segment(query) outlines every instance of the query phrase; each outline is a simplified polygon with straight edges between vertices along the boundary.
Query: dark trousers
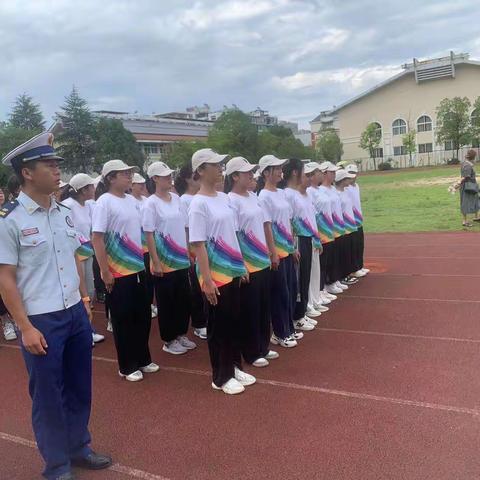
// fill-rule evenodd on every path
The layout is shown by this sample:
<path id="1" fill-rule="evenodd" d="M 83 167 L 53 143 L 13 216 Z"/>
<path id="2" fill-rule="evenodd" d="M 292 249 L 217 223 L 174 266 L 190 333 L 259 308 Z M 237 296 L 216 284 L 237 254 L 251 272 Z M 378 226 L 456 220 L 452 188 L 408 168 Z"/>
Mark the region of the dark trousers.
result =
<path id="1" fill-rule="evenodd" d="M 296 266 L 298 274 L 297 276 L 298 280 L 298 292 L 296 297 L 296 301 L 294 313 L 294 319 L 298 320 L 304 317 L 307 309 L 308 299 L 308 294 L 310 281 L 312 257 L 312 237 L 298 237 L 298 247 L 300 255 L 300 260 L 298 265 Z"/>
<path id="2" fill-rule="evenodd" d="M 332 258 L 333 262 L 332 269 L 332 274 L 331 283 L 342 280 L 344 277 L 342 276 L 343 272 L 342 262 L 344 257 L 343 246 L 345 234 L 335 239 L 333 243 L 333 251 Z"/>
<path id="3" fill-rule="evenodd" d="M 213 382 L 216 386 L 220 387 L 233 377 L 234 379 L 234 370 L 235 366 L 241 369 L 240 330 L 240 279 L 236 277 L 233 281 L 219 288 L 220 295 L 217 297 L 218 303 L 214 306 L 210 304 L 209 309 L 207 332 L 207 340 L 212 370 L 212 376 Z"/>
<path id="4" fill-rule="evenodd" d="M 110 309 L 113 332 L 117 354 L 119 369 L 122 374 L 128 375 L 151 363 L 151 358 L 148 343 L 151 324 L 151 309 L 145 282 L 145 270 L 141 272 L 116 279 L 111 293 L 107 293 L 108 304 Z"/>
<path id="5" fill-rule="evenodd" d="M 322 290 L 325 285 L 329 285 L 337 281 L 335 267 L 335 241 L 331 241 L 322 245 L 324 250 L 320 256 L 321 272 L 321 286 Z"/>
<path id="6" fill-rule="evenodd" d="M 188 269 L 182 269 L 166 273 L 160 277 L 157 276 L 153 277 L 154 287 L 158 311 L 158 318 L 160 333 L 162 340 L 167 343 L 173 341 L 178 337 L 187 333 L 190 315 L 190 285 L 188 275 Z"/>
<path id="7" fill-rule="evenodd" d="M 352 259 L 352 255 L 353 251 L 352 234 L 347 234 L 338 238 L 339 252 L 339 262 L 341 277 L 343 279 L 349 276 L 354 271 L 353 266 Z"/>
<path id="8" fill-rule="evenodd" d="M 93 258 L 93 264 L 92 264 L 94 280 L 94 284 L 95 290 L 97 294 L 101 294 L 105 295 L 106 291 L 105 285 L 101 277 L 100 268 L 95 255 Z"/>
<path id="9" fill-rule="evenodd" d="M 147 297 L 150 301 L 150 305 L 153 304 L 154 296 L 154 284 L 153 275 L 151 274 L 150 265 L 150 256 L 148 252 L 144 254 L 145 277 L 145 284 L 147 291 Z"/>
<path id="10" fill-rule="evenodd" d="M 364 263 L 363 259 L 364 255 L 364 236 L 363 227 L 359 227 L 357 231 L 352 234 L 354 236 L 353 240 L 353 244 L 354 258 L 353 265 L 354 271 L 358 271 L 364 267 Z"/>
<path id="11" fill-rule="evenodd" d="M 242 284 L 240 288 L 240 296 L 241 302 L 240 306 L 241 316 L 241 349 L 243 357 L 247 363 L 252 363 L 256 360 L 266 356 L 269 350 L 269 344 L 271 332 L 270 321 L 271 323 L 270 304 L 270 268 L 265 268 L 263 270 L 250 274 L 248 283 Z"/>
<path id="12" fill-rule="evenodd" d="M 7 314 L 8 312 L 4 303 L 1 297 L 0 298 L 0 316 Z"/>
<path id="13" fill-rule="evenodd" d="M 297 283 L 294 265 L 293 256 L 290 255 L 280 260 L 278 270 L 271 270 L 270 287 L 271 311 L 272 326 L 275 335 L 279 338 L 284 339 L 294 333 L 293 318 L 294 311 L 297 295 Z"/>
<path id="14" fill-rule="evenodd" d="M 92 354 L 92 329 L 83 304 L 81 301 L 69 309 L 51 313 L 29 316 L 32 325 L 44 335 L 48 346 L 46 355 L 33 355 L 21 346 L 29 377 L 29 390 L 32 401 L 32 419 L 35 436 L 39 450 L 46 464 L 43 476 L 50 480 L 70 471 L 70 459 L 83 458 L 92 452 L 89 446 L 91 440 L 88 428 L 91 406 Z"/>
<path id="15" fill-rule="evenodd" d="M 202 292 L 195 269 L 195 266 L 191 266 L 188 272 L 190 283 L 191 321 L 191 323 L 193 328 L 204 328 L 207 326 L 208 308 L 208 303 Z"/>

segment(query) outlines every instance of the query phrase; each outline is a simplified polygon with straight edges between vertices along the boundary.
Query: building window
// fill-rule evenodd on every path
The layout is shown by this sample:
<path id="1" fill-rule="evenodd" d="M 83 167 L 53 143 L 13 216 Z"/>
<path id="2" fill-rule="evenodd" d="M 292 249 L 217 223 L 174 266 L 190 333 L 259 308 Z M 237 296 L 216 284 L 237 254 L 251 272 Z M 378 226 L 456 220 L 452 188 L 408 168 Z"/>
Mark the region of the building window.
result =
<path id="1" fill-rule="evenodd" d="M 379 137 L 381 138 L 382 136 L 382 129 L 381 125 L 377 122 L 372 122 L 372 124 L 376 126 L 377 132 Z"/>
<path id="2" fill-rule="evenodd" d="M 433 151 L 433 147 L 432 143 L 426 143 L 422 144 L 418 144 L 418 152 L 421 153 L 430 153 Z"/>
<path id="3" fill-rule="evenodd" d="M 401 119 L 398 119 L 393 122 L 392 127 L 392 133 L 394 136 L 397 135 L 401 135 L 406 134 L 407 127 L 405 121 Z"/>
<path id="4" fill-rule="evenodd" d="M 445 151 L 449 151 L 454 150 L 454 148 L 453 141 L 450 140 L 445 142 L 444 149 Z"/>
<path id="5" fill-rule="evenodd" d="M 143 143 L 142 146 L 143 152 L 148 155 L 153 154 L 155 154 L 154 155 L 159 153 L 159 145 L 154 143 Z"/>
<path id="6" fill-rule="evenodd" d="M 406 153 L 406 147 L 402 145 L 403 146 L 394 146 L 394 156 L 403 155 L 407 154 Z"/>
<path id="7" fill-rule="evenodd" d="M 376 158 L 383 158 L 383 148 L 375 148 L 373 152 L 373 157 Z"/>
<path id="8" fill-rule="evenodd" d="M 424 132 L 431 131 L 432 129 L 432 121 L 430 117 L 425 115 L 419 118 L 417 122 L 417 131 L 420 132 Z"/>

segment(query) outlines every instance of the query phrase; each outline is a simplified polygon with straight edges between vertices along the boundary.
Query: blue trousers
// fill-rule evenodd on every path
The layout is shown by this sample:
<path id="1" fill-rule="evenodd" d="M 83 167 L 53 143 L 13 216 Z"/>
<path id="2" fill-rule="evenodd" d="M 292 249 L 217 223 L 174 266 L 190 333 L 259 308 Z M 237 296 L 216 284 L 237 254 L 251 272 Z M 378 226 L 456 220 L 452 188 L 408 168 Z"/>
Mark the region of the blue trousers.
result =
<path id="1" fill-rule="evenodd" d="M 69 309 L 51 313 L 29 316 L 30 321 L 44 336 L 48 346 L 46 355 L 32 355 L 22 346 L 23 354 L 29 376 L 29 390 L 32 401 L 32 423 L 39 450 L 46 464 L 43 476 L 49 480 L 70 471 L 70 460 L 87 456 L 91 451 L 89 446 L 91 439 L 88 429 L 91 406 L 92 350 L 92 329 L 82 301 Z"/>

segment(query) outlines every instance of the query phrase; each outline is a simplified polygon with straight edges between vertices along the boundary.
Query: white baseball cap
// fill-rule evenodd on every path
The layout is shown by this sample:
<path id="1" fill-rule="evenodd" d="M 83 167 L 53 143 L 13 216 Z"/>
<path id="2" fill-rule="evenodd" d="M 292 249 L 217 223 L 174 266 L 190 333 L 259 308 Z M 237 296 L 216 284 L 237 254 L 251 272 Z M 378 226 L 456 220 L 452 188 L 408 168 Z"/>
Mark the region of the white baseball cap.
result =
<path id="1" fill-rule="evenodd" d="M 209 148 L 205 148 L 196 151 L 192 156 L 191 163 L 192 161 L 192 169 L 194 172 L 202 165 L 206 163 L 217 164 L 222 162 L 229 158 L 229 154 L 219 154 Z"/>
<path id="2" fill-rule="evenodd" d="M 146 181 L 144 177 L 139 174 L 140 173 L 135 172 L 132 181 L 132 183 L 141 184 L 146 183 Z"/>
<path id="3" fill-rule="evenodd" d="M 281 166 L 285 164 L 288 160 L 289 159 L 280 159 L 273 155 L 265 155 L 259 159 L 259 169 L 260 175 L 264 170 L 269 167 Z"/>
<path id="4" fill-rule="evenodd" d="M 251 164 L 248 160 L 243 157 L 234 157 L 227 162 L 225 171 L 226 175 L 230 175 L 236 172 L 249 172 L 257 168 L 257 165 Z"/>
<path id="5" fill-rule="evenodd" d="M 152 177 L 157 176 L 163 177 L 171 175 L 174 171 L 175 170 L 170 169 L 164 162 L 160 162 L 159 161 L 152 163 L 149 167 L 147 173 L 150 178 L 154 178 Z"/>
<path id="6" fill-rule="evenodd" d="M 350 173 L 358 173 L 358 169 L 357 165 L 353 164 L 350 164 L 345 167 L 345 170 Z"/>
<path id="7" fill-rule="evenodd" d="M 94 180 L 94 185 L 96 189 L 98 185 L 102 179 L 102 175 L 98 175 Z"/>
<path id="8" fill-rule="evenodd" d="M 130 166 L 121 160 L 117 159 L 108 161 L 103 165 L 102 170 L 102 177 L 105 178 L 109 174 L 113 172 L 132 170 L 135 172 L 139 172 L 139 168 L 135 166 Z"/>
<path id="9" fill-rule="evenodd" d="M 337 166 L 332 163 L 328 161 L 327 161 L 320 164 L 320 170 L 323 172 L 328 172 L 326 171 L 335 172 L 339 170 L 339 169 Z"/>
<path id="10" fill-rule="evenodd" d="M 320 165 L 316 162 L 309 161 L 309 162 L 305 164 L 304 169 L 305 174 L 313 173 L 316 170 L 320 170 Z"/>
<path id="11" fill-rule="evenodd" d="M 78 191 L 83 188 L 89 185 L 94 185 L 94 179 L 87 174 L 83 173 L 80 173 L 75 175 L 69 180 L 68 184 L 76 191 Z"/>
<path id="12" fill-rule="evenodd" d="M 355 178 L 355 175 L 348 172 L 347 170 L 343 169 L 338 169 L 340 170 L 336 171 L 335 180 L 337 183 L 347 178 Z"/>

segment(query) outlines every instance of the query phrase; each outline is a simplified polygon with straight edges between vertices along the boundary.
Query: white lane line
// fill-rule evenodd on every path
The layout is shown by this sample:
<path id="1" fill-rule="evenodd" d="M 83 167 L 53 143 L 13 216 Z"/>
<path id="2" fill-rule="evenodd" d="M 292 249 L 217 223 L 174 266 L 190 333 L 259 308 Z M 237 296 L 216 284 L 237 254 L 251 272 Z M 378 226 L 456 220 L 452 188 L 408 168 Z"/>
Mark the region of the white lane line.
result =
<path id="1" fill-rule="evenodd" d="M 170 480 L 166 477 L 157 475 L 134 468 L 115 463 L 108 469 L 128 476 L 134 478 L 142 480 Z M 35 449 L 37 448 L 36 442 L 20 437 L 8 434 L 4 432 L 0 432 L 0 439 L 6 441 L 19 445 Z"/>
<path id="2" fill-rule="evenodd" d="M 341 297 L 343 299 L 354 299 L 377 300 L 382 300 L 405 301 L 414 301 L 433 302 L 456 303 L 467 303 L 480 304 L 480 300 L 462 300 L 448 299 L 426 298 L 402 297 L 391 297 L 369 296 L 364 296 L 347 294 Z"/>
<path id="3" fill-rule="evenodd" d="M 465 414 L 471 415 L 476 417 L 480 417 L 480 411 L 464 407 L 459 407 L 447 405 L 396 398 L 339 390 L 325 388 L 266 379 L 257 378 L 257 383 L 285 388 L 307 391 L 342 397 L 367 400 L 421 408 Z M 166 366 L 160 366 L 160 369 L 166 371 L 196 375 L 201 376 L 210 376 L 211 372 L 198 370 Z M 94 360 L 110 363 L 116 363 L 117 360 L 105 357 L 93 356 Z M 6 345 L 11 348 L 18 348 L 20 347 Z"/>
<path id="4" fill-rule="evenodd" d="M 476 344 L 480 343 L 480 339 L 469 339 L 454 337 L 446 337 L 430 336 L 410 334 L 405 334 L 389 332 L 370 331 L 356 330 L 344 329 L 336 328 L 316 327 L 316 330 L 331 332 L 347 333 L 352 334 L 360 334 L 382 336 L 388 336 L 404 338 L 444 341 L 457 342 L 472 343 Z"/>

